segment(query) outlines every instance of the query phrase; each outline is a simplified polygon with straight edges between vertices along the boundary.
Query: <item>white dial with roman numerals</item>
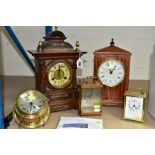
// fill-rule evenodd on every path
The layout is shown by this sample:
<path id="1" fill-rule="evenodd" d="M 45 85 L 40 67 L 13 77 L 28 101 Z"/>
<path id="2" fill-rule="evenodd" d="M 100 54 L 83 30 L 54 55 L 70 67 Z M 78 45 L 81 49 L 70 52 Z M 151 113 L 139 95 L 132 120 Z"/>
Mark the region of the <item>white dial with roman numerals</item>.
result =
<path id="1" fill-rule="evenodd" d="M 98 71 L 98 77 L 102 84 L 106 85 L 107 86 L 112 87 L 116 86 L 121 83 L 124 79 L 125 74 L 124 65 L 119 61 L 114 59 L 110 59 L 106 61 L 105 61 L 99 66 Z"/>

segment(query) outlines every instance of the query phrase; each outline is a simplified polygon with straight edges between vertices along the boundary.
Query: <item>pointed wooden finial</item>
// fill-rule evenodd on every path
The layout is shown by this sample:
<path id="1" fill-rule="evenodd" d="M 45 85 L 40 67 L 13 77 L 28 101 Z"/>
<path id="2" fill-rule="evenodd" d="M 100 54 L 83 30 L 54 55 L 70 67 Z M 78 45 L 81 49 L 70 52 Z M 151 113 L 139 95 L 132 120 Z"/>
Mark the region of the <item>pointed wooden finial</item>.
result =
<path id="1" fill-rule="evenodd" d="M 114 46 L 115 42 L 114 44 L 114 39 L 112 37 L 110 44 L 112 46 Z"/>

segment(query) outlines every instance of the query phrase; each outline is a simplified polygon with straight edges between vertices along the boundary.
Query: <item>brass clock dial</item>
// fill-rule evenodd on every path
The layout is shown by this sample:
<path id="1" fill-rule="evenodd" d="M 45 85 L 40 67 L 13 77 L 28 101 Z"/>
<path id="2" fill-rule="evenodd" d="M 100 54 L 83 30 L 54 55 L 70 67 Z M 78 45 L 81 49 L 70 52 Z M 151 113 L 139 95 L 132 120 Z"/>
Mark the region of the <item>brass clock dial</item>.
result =
<path id="1" fill-rule="evenodd" d="M 116 86 L 121 83 L 124 79 L 125 74 L 124 65 L 119 61 L 114 59 L 110 59 L 106 61 L 105 61 L 99 66 L 98 71 L 98 77 L 102 84 L 106 85 L 107 86 L 112 87 Z"/>
<path id="2" fill-rule="evenodd" d="M 63 88 L 67 87 L 71 82 L 72 76 L 71 66 L 70 68 L 69 64 L 64 61 L 58 61 L 54 63 L 51 67 L 48 72 L 48 80 L 51 86 L 55 88 Z"/>

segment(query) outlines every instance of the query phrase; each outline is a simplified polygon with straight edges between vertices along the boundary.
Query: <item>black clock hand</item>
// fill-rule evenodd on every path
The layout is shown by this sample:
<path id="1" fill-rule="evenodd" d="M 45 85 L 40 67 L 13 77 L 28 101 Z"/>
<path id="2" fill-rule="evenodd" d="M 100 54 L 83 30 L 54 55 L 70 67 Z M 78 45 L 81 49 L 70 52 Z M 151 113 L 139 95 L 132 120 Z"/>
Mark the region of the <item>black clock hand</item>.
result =
<path id="1" fill-rule="evenodd" d="M 115 65 L 113 69 L 114 70 L 115 70 L 117 65 Z"/>
<path id="2" fill-rule="evenodd" d="M 60 66 L 59 64 L 58 74 L 59 80 L 60 78 Z"/>
<path id="3" fill-rule="evenodd" d="M 41 109 L 39 107 L 33 104 L 33 107 L 38 110 L 39 109 Z"/>
<path id="4" fill-rule="evenodd" d="M 32 110 L 33 102 L 30 102 L 30 113 Z"/>
<path id="5" fill-rule="evenodd" d="M 114 68 L 110 69 L 109 68 L 110 74 L 113 74 L 113 72 L 116 68 L 117 65 L 115 65 Z"/>
<path id="6" fill-rule="evenodd" d="M 133 109 L 133 106 L 130 108 L 132 112 Z"/>
<path id="7" fill-rule="evenodd" d="M 113 74 L 113 69 L 109 69 L 109 73 L 112 74 Z"/>

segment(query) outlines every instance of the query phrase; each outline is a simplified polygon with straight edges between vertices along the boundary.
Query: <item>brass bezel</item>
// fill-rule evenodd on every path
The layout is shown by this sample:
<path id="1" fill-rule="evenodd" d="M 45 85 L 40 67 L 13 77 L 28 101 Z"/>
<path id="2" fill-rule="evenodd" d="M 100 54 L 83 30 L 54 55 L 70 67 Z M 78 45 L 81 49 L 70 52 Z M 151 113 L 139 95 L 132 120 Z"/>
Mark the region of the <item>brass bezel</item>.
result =
<path id="1" fill-rule="evenodd" d="M 70 65 L 67 61 L 63 60 L 55 60 L 54 62 L 50 63 L 49 67 L 48 65 L 47 78 L 48 82 L 50 85 L 51 86 L 54 88 L 61 89 L 59 88 L 64 88 L 68 87 L 71 83 L 72 82 L 72 78 L 73 74 L 72 69 Z M 49 73 L 52 67 L 58 63 L 64 63 L 68 68 L 70 72 L 70 79 L 69 77 L 68 82 L 63 85 L 59 86 L 55 86 L 52 84 L 51 83 L 49 77 Z"/>
<path id="2" fill-rule="evenodd" d="M 127 91 L 126 93 L 125 91 L 124 98 L 124 110 L 123 119 L 128 120 L 140 122 L 142 122 L 143 124 L 144 120 L 144 113 L 145 103 L 146 93 L 142 94 L 137 92 L 133 92 Z M 127 118 L 125 117 L 126 107 L 126 98 L 127 96 L 132 97 L 139 98 L 143 98 L 143 107 L 141 119 L 139 120 Z"/>
<path id="3" fill-rule="evenodd" d="M 111 58 L 107 59 L 100 64 L 97 70 L 97 76 L 100 82 L 104 85 L 110 87 L 114 87 L 118 85 L 123 82 L 123 81 L 125 78 L 125 73 L 126 75 L 124 64 L 120 61 L 115 58 Z M 124 70 L 124 75 L 122 80 L 118 83 L 114 85 L 109 85 L 102 82 L 99 77 L 99 69 L 102 65 L 104 63 L 108 61 L 112 61 L 110 60 L 119 62 L 122 66 Z"/>

